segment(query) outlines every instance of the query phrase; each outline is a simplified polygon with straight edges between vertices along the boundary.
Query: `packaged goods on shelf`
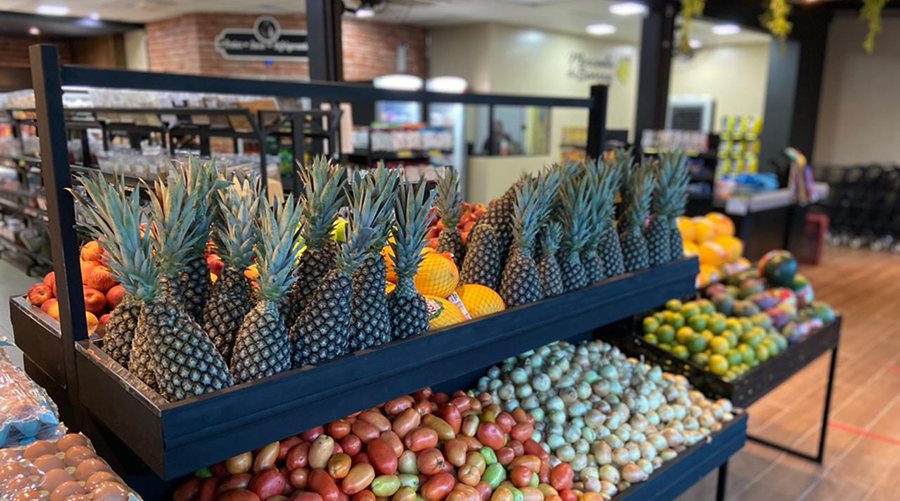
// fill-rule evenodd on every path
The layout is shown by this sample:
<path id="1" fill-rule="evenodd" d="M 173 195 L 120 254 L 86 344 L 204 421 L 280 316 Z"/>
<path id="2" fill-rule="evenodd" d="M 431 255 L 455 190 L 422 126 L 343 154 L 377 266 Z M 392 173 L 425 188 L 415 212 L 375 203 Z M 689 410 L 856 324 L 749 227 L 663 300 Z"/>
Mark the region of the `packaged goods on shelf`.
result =
<path id="1" fill-rule="evenodd" d="M 12 363 L 4 349 L 0 347 L 0 448 L 24 446 L 38 440 L 48 440 L 61 437 L 65 432 L 65 428 L 59 421 L 57 408 L 45 391 L 27 376 L 24 371 Z M 0 459 L 3 455 L 0 450 Z M 0 494 L 4 493 L 0 488 Z"/>

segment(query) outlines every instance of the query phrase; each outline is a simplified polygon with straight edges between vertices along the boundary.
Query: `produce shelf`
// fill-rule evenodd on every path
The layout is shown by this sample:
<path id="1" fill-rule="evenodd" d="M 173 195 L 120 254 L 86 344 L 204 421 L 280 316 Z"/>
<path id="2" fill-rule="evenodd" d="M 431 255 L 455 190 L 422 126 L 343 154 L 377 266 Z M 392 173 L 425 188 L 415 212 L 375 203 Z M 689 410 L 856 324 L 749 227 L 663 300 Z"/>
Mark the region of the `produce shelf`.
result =
<path id="1" fill-rule="evenodd" d="M 42 373 L 36 376 L 31 370 L 27 370 L 28 374 L 37 381 L 46 386 L 43 382 L 49 378 L 56 387 L 66 388 L 66 380 L 59 323 L 53 318 L 38 308 L 32 306 L 24 296 L 13 296 L 9 298 L 10 306 L 10 316 L 16 340 L 16 344 L 30 360 Z"/>
<path id="2" fill-rule="evenodd" d="M 616 277 L 583 289 L 376 348 L 362 351 L 316 367 L 299 369 L 204 396 L 171 403 L 165 402 L 88 340 L 76 343 L 76 365 L 81 405 L 125 443 L 160 477 L 171 479 L 232 456 L 410 392 L 482 370 L 502 360 L 556 340 L 571 339 L 664 303 L 666 299 L 692 293 L 698 264 L 695 257 Z M 25 300 L 11 300 L 17 341 L 49 343 L 41 351 L 64 382 L 59 325 L 48 325 Z"/>

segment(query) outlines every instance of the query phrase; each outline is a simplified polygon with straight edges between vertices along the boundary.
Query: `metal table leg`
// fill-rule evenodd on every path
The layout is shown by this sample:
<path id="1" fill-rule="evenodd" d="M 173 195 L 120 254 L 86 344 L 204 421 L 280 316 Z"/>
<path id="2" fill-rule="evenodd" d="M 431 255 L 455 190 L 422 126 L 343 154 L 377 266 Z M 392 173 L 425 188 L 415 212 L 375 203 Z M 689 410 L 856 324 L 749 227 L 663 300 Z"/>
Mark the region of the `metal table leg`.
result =
<path id="1" fill-rule="evenodd" d="M 716 492 L 716 501 L 725 501 L 726 497 L 727 484 L 727 480 L 728 460 L 718 468 L 718 474 Z"/>

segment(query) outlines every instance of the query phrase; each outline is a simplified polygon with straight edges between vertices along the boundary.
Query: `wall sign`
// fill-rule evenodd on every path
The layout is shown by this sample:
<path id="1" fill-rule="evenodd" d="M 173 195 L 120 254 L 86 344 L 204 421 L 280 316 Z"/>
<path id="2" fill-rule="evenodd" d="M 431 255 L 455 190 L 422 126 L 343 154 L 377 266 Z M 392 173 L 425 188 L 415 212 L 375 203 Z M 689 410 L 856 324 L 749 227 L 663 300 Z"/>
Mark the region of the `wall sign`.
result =
<path id="1" fill-rule="evenodd" d="M 276 19 L 270 16 L 262 16 L 255 21 L 252 29 L 229 28 L 221 31 L 215 38 L 215 48 L 225 59 L 252 60 L 303 61 L 308 60 L 308 51 L 307 32 L 300 30 L 281 30 L 280 26 Z"/>
<path id="2" fill-rule="evenodd" d="M 609 53 L 597 56 L 580 52 L 570 52 L 568 62 L 567 77 L 582 82 L 587 82 L 611 85 L 616 77 L 623 84 L 629 79 L 632 58 L 629 54 Z"/>

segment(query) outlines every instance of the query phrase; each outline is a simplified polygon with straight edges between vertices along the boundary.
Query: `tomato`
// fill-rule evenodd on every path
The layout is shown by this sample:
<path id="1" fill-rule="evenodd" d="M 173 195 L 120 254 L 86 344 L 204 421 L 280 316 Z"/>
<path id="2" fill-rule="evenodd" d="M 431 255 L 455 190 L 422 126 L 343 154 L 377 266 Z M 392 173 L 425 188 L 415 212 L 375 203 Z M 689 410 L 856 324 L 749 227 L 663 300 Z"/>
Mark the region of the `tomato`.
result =
<path id="1" fill-rule="evenodd" d="M 490 499 L 492 492 L 490 485 L 486 482 L 482 481 L 477 484 L 475 488 L 479 493 L 481 497 L 481 501 L 487 501 Z"/>
<path id="2" fill-rule="evenodd" d="M 379 437 L 380 433 L 379 429 L 372 425 L 372 424 L 362 420 L 357 420 L 352 425 L 351 429 L 354 434 L 359 437 L 362 442 L 366 444 L 372 440 Z"/>
<path id="3" fill-rule="evenodd" d="M 211 470 L 214 476 L 221 479 L 228 477 L 230 474 L 227 470 L 225 462 L 220 462 L 211 466 Z"/>
<path id="4" fill-rule="evenodd" d="M 317 493 L 322 497 L 323 501 L 339 501 L 339 489 L 334 479 L 324 470 L 311 470 L 308 476 L 308 489 Z"/>
<path id="5" fill-rule="evenodd" d="M 252 476 L 248 473 L 242 473 L 240 474 L 234 475 L 222 480 L 217 489 L 217 493 L 220 494 L 228 490 L 237 489 L 243 489 L 247 487 L 252 478 Z"/>
<path id="6" fill-rule="evenodd" d="M 505 466 L 511 464 L 515 458 L 515 454 L 514 450 L 510 447 L 501 447 L 497 452 L 497 459 L 500 464 Z"/>
<path id="7" fill-rule="evenodd" d="M 197 497 L 197 501 L 216 501 L 216 491 L 222 479 L 215 477 L 211 477 L 204 480 L 201 486 Z"/>
<path id="8" fill-rule="evenodd" d="M 376 497 L 372 491 L 368 490 L 363 490 L 353 496 L 352 501 L 376 501 Z"/>
<path id="9" fill-rule="evenodd" d="M 525 486 L 520 489 L 522 492 L 524 501 L 544 501 L 544 494 L 538 488 L 529 486 Z"/>
<path id="10" fill-rule="evenodd" d="M 354 495 L 362 491 L 368 487 L 375 478 L 375 470 L 370 464 L 360 463 L 352 467 L 347 475 L 343 480 L 341 484 L 341 490 L 348 495 Z"/>
<path id="11" fill-rule="evenodd" d="M 383 441 L 387 443 L 393 450 L 396 456 L 399 457 L 405 449 L 404 445 L 399 437 L 394 431 L 389 430 L 382 433 L 380 437 Z"/>
<path id="12" fill-rule="evenodd" d="M 489 501 L 514 501 L 514 494 L 509 488 L 505 487 L 501 487 L 494 491 Z"/>
<path id="13" fill-rule="evenodd" d="M 399 477 L 395 475 L 382 475 L 377 477 L 372 481 L 371 488 L 372 492 L 378 497 L 389 497 L 394 495 L 401 487 Z"/>
<path id="14" fill-rule="evenodd" d="M 460 434 L 455 438 L 466 443 L 468 451 L 474 451 L 481 450 L 483 447 L 482 443 L 475 437 Z"/>
<path id="15" fill-rule="evenodd" d="M 577 496 L 571 489 L 567 489 L 559 492 L 559 496 L 562 501 L 577 501 Z"/>
<path id="16" fill-rule="evenodd" d="M 477 451 L 473 451 L 468 453 L 466 457 L 466 464 L 470 464 L 476 466 L 481 474 L 486 468 L 487 464 L 485 458 L 481 453 Z"/>
<path id="17" fill-rule="evenodd" d="M 438 442 L 438 432 L 431 428 L 425 426 L 421 426 L 411 431 L 406 437 L 404 441 L 407 448 L 415 453 L 426 449 L 435 447 Z"/>
<path id="18" fill-rule="evenodd" d="M 339 454 L 344 452 L 342 447 L 339 443 L 335 443 L 334 446 L 333 450 L 333 454 Z"/>
<path id="19" fill-rule="evenodd" d="M 487 482 L 492 489 L 496 489 L 506 477 L 506 470 L 500 463 L 493 463 L 487 467 L 482 477 L 482 481 Z"/>
<path id="20" fill-rule="evenodd" d="M 248 485 L 248 490 L 256 494 L 261 499 L 266 499 L 282 494 L 285 488 L 286 480 L 282 474 L 278 470 L 272 469 L 268 469 L 260 472 L 252 479 Z"/>
<path id="21" fill-rule="evenodd" d="M 434 475 L 442 471 L 445 466 L 445 458 L 439 450 L 435 448 L 430 448 L 419 453 L 417 459 L 417 467 L 420 473 L 423 473 L 427 475 Z"/>
<path id="22" fill-rule="evenodd" d="M 349 435 L 351 431 L 351 425 L 346 421 L 342 420 L 334 421 L 328 425 L 328 435 L 337 441 L 342 439 Z"/>
<path id="23" fill-rule="evenodd" d="M 480 421 L 477 415 L 470 415 L 465 417 L 461 426 L 461 433 L 466 436 L 474 437 L 477 431 L 478 426 Z"/>
<path id="24" fill-rule="evenodd" d="M 253 465 L 253 471 L 255 474 L 267 469 L 274 468 L 279 452 L 279 442 L 273 442 L 260 449 L 256 454 Z"/>
<path id="25" fill-rule="evenodd" d="M 466 443 L 461 440 L 453 439 L 444 443 L 443 450 L 445 456 L 450 464 L 457 467 L 462 466 L 466 461 L 466 455 L 468 451 L 468 447 Z"/>
<path id="26" fill-rule="evenodd" d="M 438 410 L 439 411 L 435 414 L 451 426 L 455 434 L 460 433 L 462 422 L 462 414 L 459 408 L 451 403 Z"/>
<path id="27" fill-rule="evenodd" d="M 471 397 L 469 398 L 470 404 L 470 410 L 475 411 L 481 411 L 482 409 L 482 401 L 477 398 Z"/>
<path id="28" fill-rule="evenodd" d="M 423 416 L 422 423 L 423 426 L 427 426 L 437 431 L 439 439 L 445 441 L 455 438 L 456 433 L 451 425 L 441 418 L 434 414 Z"/>
<path id="29" fill-rule="evenodd" d="M 368 410 L 363 412 L 359 415 L 359 419 L 372 425 L 382 433 L 391 429 L 391 422 L 382 414 L 374 410 Z"/>
<path id="30" fill-rule="evenodd" d="M 325 433 L 324 426 L 318 426 L 302 433 L 301 432 L 300 438 L 307 442 L 312 442 L 321 435 Z"/>
<path id="31" fill-rule="evenodd" d="M 537 473 L 541 470 L 541 460 L 537 456 L 529 455 L 524 455 L 516 458 L 511 462 L 510 467 L 513 468 L 519 466 L 524 466 L 532 472 Z"/>
<path id="32" fill-rule="evenodd" d="M 496 451 L 504 446 L 507 440 L 505 434 L 497 424 L 489 422 L 482 422 L 479 426 L 476 434 L 478 439 L 483 445 Z"/>
<path id="33" fill-rule="evenodd" d="M 503 412 L 496 416 L 496 423 L 501 429 L 505 433 L 509 433 L 513 427 L 516 423 L 515 419 L 509 413 Z"/>
<path id="34" fill-rule="evenodd" d="M 416 453 L 412 451 L 407 450 L 403 452 L 398 460 L 398 470 L 404 474 L 418 474 L 417 460 Z"/>
<path id="35" fill-rule="evenodd" d="M 528 467 L 520 465 L 512 468 L 510 472 L 510 481 L 517 487 L 527 487 L 531 482 L 531 477 L 533 473 Z"/>
<path id="36" fill-rule="evenodd" d="M 289 501 L 323 501 L 321 496 L 314 492 L 300 492 L 291 497 Z"/>
<path id="37" fill-rule="evenodd" d="M 524 454 L 524 446 L 520 441 L 516 440 L 512 440 L 507 443 L 507 446 L 513 449 L 515 456 L 518 457 Z"/>
<path id="38" fill-rule="evenodd" d="M 303 442 L 294 446 L 288 453 L 286 460 L 286 467 L 290 470 L 298 468 L 304 468 L 308 466 L 308 460 L 311 444 L 307 442 Z"/>
<path id="39" fill-rule="evenodd" d="M 352 460 L 350 456 L 344 453 L 340 453 L 332 456 L 328 461 L 327 470 L 332 477 L 336 479 L 341 479 L 347 476 L 351 467 Z"/>
<path id="40" fill-rule="evenodd" d="M 410 408 L 403 411 L 395 419 L 392 425 L 393 431 L 402 439 L 412 430 L 418 427 L 421 422 L 421 415 L 414 409 Z"/>
<path id="41" fill-rule="evenodd" d="M 460 491 L 454 489 L 445 499 L 447 501 L 466 501 L 466 494 Z"/>
<path id="42" fill-rule="evenodd" d="M 351 434 L 346 436 L 341 440 L 340 444 L 343 452 L 351 456 L 354 456 L 360 452 L 362 448 L 362 442 L 359 437 L 353 434 Z"/>
<path id="43" fill-rule="evenodd" d="M 328 461 L 334 453 L 334 440 L 330 437 L 326 435 L 321 435 L 315 439 L 310 448 L 308 461 L 310 469 L 324 469 L 327 465 Z"/>
<path id="44" fill-rule="evenodd" d="M 510 432 L 511 437 L 521 442 L 531 439 L 532 435 L 534 431 L 534 426 L 528 423 L 517 423 Z"/>
<path id="45" fill-rule="evenodd" d="M 415 501 L 417 496 L 415 490 L 410 487 L 403 486 L 392 497 L 391 501 Z"/>
<path id="46" fill-rule="evenodd" d="M 457 483 L 455 487 L 454 486 L 454 491 L 458 491 L 463 493 L 466 497 L 466 501 L 480 501 L 481 497 L 480 493 L 474 486 L 470 486 L 462 483 Z"/>
<path id="47" fill-rule="evenodd" d="M 585 492 L 580 496 L 580 501 L 603 501 L 604 497 L 598 492 Z"/>
<path id="48" fill-rule="evenodd" d="M 540 469 L 538 473 L 538 477 L 541 484 L 547 484 L 549 488 L 550 480 L 550 474 L 552 469 L 549 462 L 542 460 Z"/>
<path id="49" fill-rule="evenodd" d="M 481 472 L 477 466 L 472 464 L 466 464 L 459 468 L 457 475 L 459 481 L 466 485 L 473 486 L 473 487 L 479 483 L 481 479 Z"/>
<path id="50" fill-rule="evenodd" d="M 572 488 L 574 476 L 574 472 L 571 466 L 567 463 L 560 463 L 551 470 L 550 481 L 551 486 L 559 491 L 568 490 Z"/>
<path id="51" fill-rule="evenodd" d="M 517 424 L 529 423 L 527 419 L 528 415 L 526 411 L 520 407 L 516 407 L 511 413 L 512 416 Z"/>
<path id="52" fill-rule="evenodd" d="M 361 452 L 352 457 L 352 465 L 361 464 L 371 464 L 371 461 L 367 453 Z"/>
<path id="53" fill-rule="evenodd" d="M 430 401 L 426 400 L 418 400 L 414 406 L 417 411 L 422 416 L 430 414 L 434 411 L 437 405 Z"/>
<path id="54" fill-rule="evenodd" d="M 432 389 L 429 387 L 427 387 L 417 391 L 412 395 L 417 401 L 421 400 L 425 400 L 429 399 L 432 395 Z"/>
<path id="55" fill-rule="evenodd" d="M 393 448 L 387 442 L 380 438 L 376 438 L 367 444 L 367 453 L 376 471 L 383 475 L 392 475 L 397 472 L 398 458 Z"/>
<path id="56" fill-rule="evenodd" d="M 293 447 L 302 442 L 303 441 L 299 437 L 293 436 L 279 442 L 279 450 L 277 460 L 282 461 L 286 460 L 289 452 Z"/>
<path id="57" fill-rule="evenodd" d="M 538 456 L 541 460 L 549 460 L 549 453 L 537 442 L 530 438 L 526 440 L 523 443 L 525 455 L 526 454 Z"/>
<path id="58" fill-rule="evenodd" d="M 458 409 L 460 413 L 464 413 L 472 409 L 472 405 L 471 398 L 465 395 L 454 397 L 448 405 L 452 405 Z"/>
<path id="59" fill-rule="evenodd" d="M 429 479 L 421 488 L 421 496 L 427 501 L 442 501 L 453 489 L 456 483 L 455 477 L 448 473 L 439 473 Z"/>
<path id="60" fill-rule="evenodd" d="M 544 497 L 545 501 L 562 501 L 562 498 L 557 494 L 552 494 L 554 495 L 546 496 Z"/>
<path id="61" fill-rule="evenodd" d="M 309 470 L 305 468 L 298 468 L 290 472 L 288 479 L 291 486 L 295 489 L 301 489 L 306 490 L 308 483 L 308 478 Z"/>
<path id="62" fill-rule="evenodd" d="M 432 395 L 429 400 L 439 405 L 443 405 L 447 404 L 450 400 L 450 396 L 443 392 L 439 392 Z"/>
<path id="63" fill-rule="evenodd" d="M 384 412 L 391 416 L 396 416 L 413 406 L 414 400 L 409 396 L 404 396 L 387 402 L 384 406 Z"/>

